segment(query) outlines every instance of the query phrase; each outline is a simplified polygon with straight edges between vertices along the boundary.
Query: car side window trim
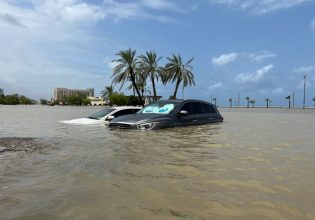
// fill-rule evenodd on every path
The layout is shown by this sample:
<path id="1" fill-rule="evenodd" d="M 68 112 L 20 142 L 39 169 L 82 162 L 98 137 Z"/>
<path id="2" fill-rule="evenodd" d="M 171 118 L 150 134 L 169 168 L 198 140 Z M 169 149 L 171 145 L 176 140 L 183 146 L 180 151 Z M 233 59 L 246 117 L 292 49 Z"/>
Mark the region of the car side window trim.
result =
<path id="1" fill-rule="evenodd" d="M 187 103 L 191 104 L 192 106 L 190 106 L 189 117 L 190 115 L 199 116 L 213 114 L 218 114 L 218 110 L 214 107 L 213 106 L 206 103 L 200 102 L 186 102 L 182 104 L 179 108 L 176 114 L 177 116 L 179 113 Z M 196 103 L 202 105 L 204 105 L 205 111 L 207 111 L 206 108 L 207 106 L 207 108 L 211 108 L 211 112 L 199 113 L 195 114 L 194 105 Z M 192 109 L 190 108 L 192 107 Z"/>

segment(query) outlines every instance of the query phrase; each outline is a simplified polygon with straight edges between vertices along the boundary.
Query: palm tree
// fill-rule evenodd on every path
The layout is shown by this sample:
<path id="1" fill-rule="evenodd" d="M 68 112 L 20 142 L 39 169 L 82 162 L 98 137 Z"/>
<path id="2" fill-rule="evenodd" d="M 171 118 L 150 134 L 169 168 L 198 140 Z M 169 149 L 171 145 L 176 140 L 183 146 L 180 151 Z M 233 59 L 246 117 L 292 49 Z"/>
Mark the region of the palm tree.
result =
<path id="1" fill-rule="evenodd" d="M 315 108 L 315 97 L 313 97 L 312 100 L 314 103 L 314 110 Z"/>
<path id="2" fill-rule="evenodd" d="M 132 83 L 134 89 L 135 89 L 138 96 L 140 102 L 143 103 L 143 100 L 141 94 L 137 85 L 137 58 L 135 57 L 136 53 L 136 50 L 131 50 L 131 48 L 128 48 L 130 49 L 124 51 L 120 51 L 116 54 L 119 58 L 117 60 L 113 60 L 113 62 L 117 62 L 119 64 L 113 68 L 113 76 L 112 74 L 113 79 L 113 83 L 122 83 L 121 87 L 119 88 L 122 88 L 125 82 L 130 80 Z"/>
<path id="3" fill-rule="evenodd" d="M 101 97 L 106 101 L 108 101 L 110 96 L 114 93 L 114 89 L 112 85 L 108 86 L 105 86 L 104 90 L 101 91 Z"/>
<path id="4" fill-rule="evenodd" d="M 144 91 L 146 87 L 147 89 L 146 84 L 146 79 L 143 73 L 144 72 L 141 72 L 139 68 L 136 71 L 136 75 L 135 73 L 136 79 L 135 77 L 136 84 L 141 94 L 142 99 L 144 100 Z M 135 96 L 135 89 L 133 83 L 130 83 L 128 87 L 127 85 L 127 89 L 130 90 L 132 89 L 133 91 L 133 96 Z"/>
<path id="5" fill-rule="evenodd" d="M 181 82 L 183 82 L 183 88 L 187 86 L 195 85 L 194 76 L 192 71 L 193 67 L 189 64 L 193 61 L 193 57 L 185 63 L 184 64 L 180 55 L 175 56 L 173 53 L 172 57 L 168 57 L 169 63 L 166 64 L 164 70 L 164 77 L 166 81 L 172 81 L 173 83 L 176 81 L 175 89 L 173 94 L 173 98 L 176 99 L 178 88 Z"/>
<path id="6" fill-rule="evenodd" d="M 232 103 L 233 101 L 231 97 L 228 101 L 230 102 L 230 108 L 232 108 Z"/>
<path id="7" fill-rule="evenodd" d="M 149 76 L 149 78 L 152 84 L 152 88 L 153 92 L 154 100 L 156 100 L 157 95 L 156 88 L 156 84 L 154 83 L 158 82 L 158 81 L 162 74 L 163 70 L 161 67 L 158 67 L 158 63 L 161 59 L 163 57 L 157 57 L 157 54 L 153 51 L 149 51 L 151 52 L 146 52 L 146 55 L 143 55 L 139 56 L 139 67 L 143 73 L 143 74 L 146 80 Z"/>
<path id="8" fill-rule="evenodd" d="M 246 97 L 245 99 L 247 100 L 247 108 L 249 108 L 249 105 L 250 97 Z"/>
<path id="9" fill-rule="evenodd" d="M 291 107 L 291 96 L 290 95 L 284 98 L 289 100 L 288 104 L 289 110 Z"/>
<path id="10" fill-rule="evenodd" d="M 257 102 L 253 99 L 252 99 L 248 102 L 251 103 L 253 108 L 255 107 L 255 103 Z"/>
<path id="11" fill-rule="evenodd" d="M 271 101 L 269 98 L 267 98 L 265 99 L 266 103 L 266 108 L 269 108 L 269 105 Z"/>

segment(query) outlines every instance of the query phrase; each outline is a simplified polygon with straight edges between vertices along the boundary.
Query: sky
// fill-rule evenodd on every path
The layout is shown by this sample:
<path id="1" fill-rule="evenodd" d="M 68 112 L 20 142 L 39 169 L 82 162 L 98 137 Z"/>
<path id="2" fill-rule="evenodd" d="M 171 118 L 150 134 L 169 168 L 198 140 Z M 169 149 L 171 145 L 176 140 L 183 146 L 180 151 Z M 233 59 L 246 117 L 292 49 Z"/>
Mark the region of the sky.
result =
<path id="1" fill-rule="evenodd" d="M 256 100 L 256 105 L 265 105 L 265 98 L 272 99 L 272 105 L 287 105 L 285 97 L 295 92 L 295 106 L 301 106 L 303 98 L 303 75 L 307 73 L 306 100 L 308 105 L 313 105 L 312 99 L 315 95 L 315 0 L 150 0 L 0 0 L 0 88 L 4 89 L 5 94 L 19 93 L 35 99 L 44 98 L 51 99 L 54 87 L 79 88 L 94 88 L 96 96 L 106 86 L 111 84 L 112 67 L 116 64 L 112 62 L 120 50 L 133 49 L 140 55 L 148 51 L 154 51 L 162 58 L 159 64 L 163 66 L 171 54 L 180 54 L 186 62 L 194 56 L 192 63 L 196 86 L 179 90 L 178 97 L 208 100 L 212 97 L 217 99 L 219 105 L 228 105 L 229 97 L 235 101 L 240 93 L 241 104 L 245 105 L 247 96 Z M 174 92 L 175 83 L 164 86 L 158 83 L 157 93 L 166 99 Z M 123 88 L 122 92 L 129 95 L 130 91 Z"/>

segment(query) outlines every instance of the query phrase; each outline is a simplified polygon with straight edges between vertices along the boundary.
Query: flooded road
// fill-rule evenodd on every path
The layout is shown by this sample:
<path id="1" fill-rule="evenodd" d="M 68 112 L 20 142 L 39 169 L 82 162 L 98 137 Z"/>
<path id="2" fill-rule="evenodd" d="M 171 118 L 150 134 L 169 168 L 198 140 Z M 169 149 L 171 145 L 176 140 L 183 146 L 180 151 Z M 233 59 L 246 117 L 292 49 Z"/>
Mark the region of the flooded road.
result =
<path id="1" fill-rule="evenodd" d="M 225 121 L 219 124 L 151 131 L 118 131 L 108 130 L 106 126 L 83 126 L 62 124 L 58 121 L 87 116 L 99 110 L 99 107 L 0 106 L 0 137 L 29 137 L 40 138 L 53 146 L 34 152 L 8 152 L 0 154 L 0 219 L 151 219 L 243 219 L 290 219 L 294 220 L 315 219 L 315 110 L 260 109 L 220 109 Z"/>

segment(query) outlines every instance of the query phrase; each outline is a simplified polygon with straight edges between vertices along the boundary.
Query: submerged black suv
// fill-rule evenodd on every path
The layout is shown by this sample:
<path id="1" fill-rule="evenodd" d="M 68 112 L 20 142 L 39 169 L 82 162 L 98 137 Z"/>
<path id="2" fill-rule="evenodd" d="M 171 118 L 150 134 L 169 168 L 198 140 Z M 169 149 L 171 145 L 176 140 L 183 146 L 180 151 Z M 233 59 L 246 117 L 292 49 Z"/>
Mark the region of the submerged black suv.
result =
<path id="1" fill-rule="evenodd" d="M 166 100 L 164 101 L 158 101 L 151 104 L 145 107 L 136 113 L 136 114 L 121 116 L 112 120 L 108 125 L 110 128 L 121 129 L 135 129 L 148 130 L 173 127 L 181 126 L 198 125 L 202 124 L 211 123 L 222 122 L 223 118 L 220 114 L 215 105 L 209 103 L 204 101 L 196 100 Z"/>

